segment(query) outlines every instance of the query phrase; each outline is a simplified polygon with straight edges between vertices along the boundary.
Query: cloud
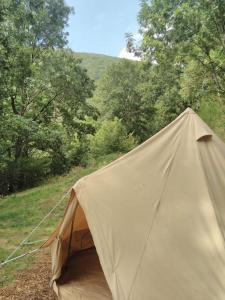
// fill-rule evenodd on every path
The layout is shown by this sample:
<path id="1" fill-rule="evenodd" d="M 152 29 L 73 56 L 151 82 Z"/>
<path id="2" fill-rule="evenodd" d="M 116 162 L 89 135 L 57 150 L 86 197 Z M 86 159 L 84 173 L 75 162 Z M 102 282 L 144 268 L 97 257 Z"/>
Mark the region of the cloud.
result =
<path id="1" fill-rule="evenodd" d="M 127 48 L 125 46 L 120 52 L 118 56 L 119 58 L 123 58 L 131 60 L 139 61 L 141 60 L 140 57 L 135 56 L 134 53 L 132 53 L 128 52 Z"/>
<path id="2" fill-rule="evenodd" d="M 123 58 L 129 59 L 130 60 L 141 61 L 141 58 L 137 56 L 133 53 L 130 53 L 125 46 L 124 48 L 122 48 L 118 56 L 118 57 Z M 134 41 L 135 45 L 138 49 L 138 47 L 142 40 L 142 35 L 138 32 L 134 32 L 136 33 L 133 33 L 132 37 Z"/>

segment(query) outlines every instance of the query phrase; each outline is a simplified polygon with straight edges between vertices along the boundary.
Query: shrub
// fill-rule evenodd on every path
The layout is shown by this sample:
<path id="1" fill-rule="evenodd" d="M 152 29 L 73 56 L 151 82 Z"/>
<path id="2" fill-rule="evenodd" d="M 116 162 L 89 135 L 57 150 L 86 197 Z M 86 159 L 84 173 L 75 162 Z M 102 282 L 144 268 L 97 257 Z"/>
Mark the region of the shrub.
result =
<path id="1" fill-rule="evenodd" d="M 3 195 L 16 191 L 20 189 L 23 189 L 34 186 L 41 182 L 49 174 L 50 170 L 49 166 L 50 162 L 49 158 L 45 157 L 43 158 L 36 158 L 38 159 L 30 158 L 22 158 L 15 162 L 9 162 L 5 167 L 0 169 L 0 194 Z"/>
<path id="2" fill-rule="evenodd" d="M 127 152 L 136 146 L 136 140 L 132 135 L 128 135 L 125 128 L 119 119 L 115 118 L 114 120 L 104 121 L 99 128 L 94 136 L 90 136 L 90 153 L 96 157 L 116 152 Z"/>

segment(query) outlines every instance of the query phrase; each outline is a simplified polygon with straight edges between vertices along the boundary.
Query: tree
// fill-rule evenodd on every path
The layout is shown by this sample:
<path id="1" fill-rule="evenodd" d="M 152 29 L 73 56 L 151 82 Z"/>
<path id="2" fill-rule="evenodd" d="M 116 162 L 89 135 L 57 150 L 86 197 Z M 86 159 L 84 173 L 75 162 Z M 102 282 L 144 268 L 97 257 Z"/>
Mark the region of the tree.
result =
<path id="1" fill-rule="evenodd" d="M 90 143 L 90 154 L 96 157 L 105 155 L 113 153 L 123 152 L 127 152 L 136 146 L 136 141 L 132 135 L 128 135 L 125 128 L 122 123 L 119 119 L 115 118 L 114 120 L 107 120 L 103 121 L 98 129 L 95 134 L 89 137 Z"/>
<path id="2" fill-rule="evenodd" d="M 116 117 L 120 119 L 122 123 L 125 127 L 128 134 L 132 134 L 140 141 L 142 141 L 151 135 L 153 129 L 154 109 L 154 99 L 152 98 L 145 97 L 146 93 L 144 92 L 147 86 L 145 85 L 146 79 L 145 77 L 146 73 L 141 63 L 127 60 L 123 60 L 108 67 L 106 72 L 100 80 L 95 95 L 94 100 L 103 118 L 112 120 Z"/>
<path id="3" fill-rule="evenodd" d="M 224 39 L 225 27 L 225 9 L 224 2 L 220 0 L 216 1 L 198 0 L 199 1 L 185 0 L 180 1 L 160 0 L 149 1 L 143 0 L 141 3 L 141 9 L 139 15 L 140 31 L 143 37 L 141 45 L 138 50 L 146 62 L 152 65 L 151 71 L 155 74 L 155 86 L 158 91 L 158 85 L 162 86 L 158 100 L 162 102 L 164 106 L 165 118 L 169 121 L 182 111 L 187 106 L 191 106 L 198 110 L 206 97 L 215 98 L 219 101 L 225 103 L 225 64 L 225 43 Z M 196 82 L 190 78 L 197 78 Z"/>
<path id="4" fill-rule="evenodd" d="M 62 49 L 67 43 L 65 28 L 69 15 L 72 11 L 70 7 L 66 6 L 63 0 L 45 0 L 40 1 L 26 0 L 19 1 L 13 0 L 5 0 L 1 3 L 0 34 L 0 50 L 1 54 L 0 63 L 1 72 L 0 79 L 0 125 L 1 149 L 0 175 L 3 179 L 4 193 L 13 191 L 29 184 L 18 178 L 23 166 L 30 172 L 34 172 L 34 161 L 39 161 L 36 166 L 44 166 L 43 176 L 50 172 L 59 173 L 65 171 L 75 160 L 75 152 L 68 151 L 73 141 L 77 141 L 82 135 L 93 132 L 94 128 L 88 120 L 88 116 L 93 117 L 95 112 L 86 101 L 92 94 L 94 83 L 89 78 L 86 71 L 80 66 L 80 60 L 76 59 L 71 51 Z M 68 152 L 72 154 L 68 158 Z M 18 176 L 11 176 L 16 173 Z"/>

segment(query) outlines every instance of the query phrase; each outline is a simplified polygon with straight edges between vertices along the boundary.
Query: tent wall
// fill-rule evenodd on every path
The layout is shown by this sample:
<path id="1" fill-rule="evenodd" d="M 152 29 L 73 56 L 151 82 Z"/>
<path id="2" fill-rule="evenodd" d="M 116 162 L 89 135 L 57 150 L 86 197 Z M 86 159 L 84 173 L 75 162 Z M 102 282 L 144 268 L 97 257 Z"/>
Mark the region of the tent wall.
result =
<path id="1" fill-rule="evenodd" d="M 44 247 L 50 246 L 51 250 L 52 262 L 52 268 L 53 274 L 52 282 L 59 278 L 61 276 L 62 270 L 65 265 L 67 261 L 75 252 L 85 250 L 94 247 L 92 236 L 90 232 L 86 218 L 82 209 L 76 197 L 76 193 L 72 190 L 69 202 L 64 216 L 62 221 L 54 232 L 43 246 Z"/>

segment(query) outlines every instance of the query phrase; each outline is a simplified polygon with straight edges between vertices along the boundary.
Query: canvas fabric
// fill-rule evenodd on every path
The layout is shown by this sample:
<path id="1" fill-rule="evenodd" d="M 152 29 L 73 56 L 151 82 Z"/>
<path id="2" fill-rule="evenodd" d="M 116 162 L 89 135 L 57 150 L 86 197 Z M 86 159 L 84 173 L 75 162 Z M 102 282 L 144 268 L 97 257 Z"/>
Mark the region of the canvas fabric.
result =
<path id="1" fill-rule="evenodd" d="M 138 147 L 114 162 L 96 172 L 81 179 L 74 185 L 70 200 L 63 219 L 56 230 L 44 246 L 50 246 L 52 255 L 53 275 L 53 282 L 61 276 L 63 268 L 75 251 L 89 248 L 95 245 L 104 274 L 113 298 L 119 300 L 225 300 L 225 186 L 225 145 L 199 117 L 193 110 L 187 109 L 174 121 L 158 133 Z"/>

